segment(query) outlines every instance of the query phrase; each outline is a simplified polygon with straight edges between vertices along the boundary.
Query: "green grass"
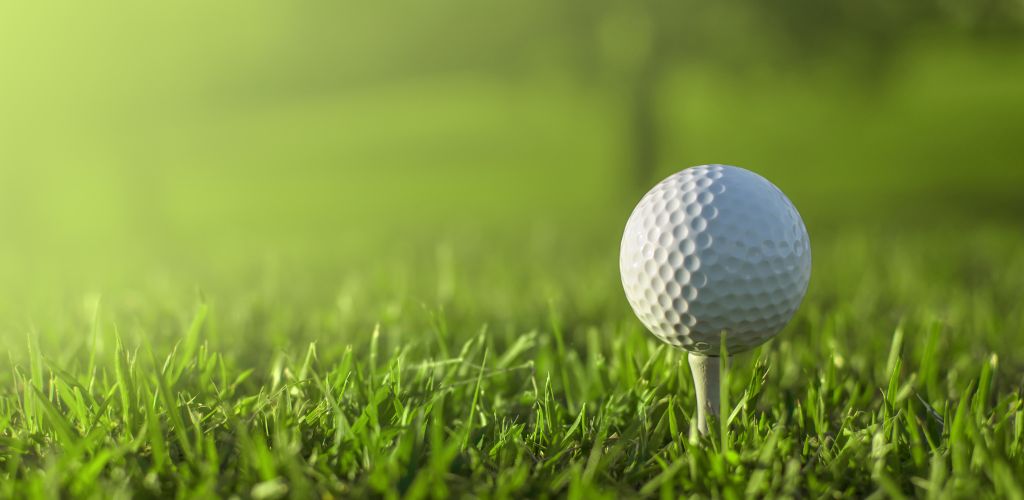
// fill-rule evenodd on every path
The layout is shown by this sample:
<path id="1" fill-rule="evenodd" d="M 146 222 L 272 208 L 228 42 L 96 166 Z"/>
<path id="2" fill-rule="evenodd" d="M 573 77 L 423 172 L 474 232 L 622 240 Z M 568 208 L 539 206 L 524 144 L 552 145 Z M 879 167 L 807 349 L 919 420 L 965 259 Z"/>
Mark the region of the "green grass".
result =
<path id="1" fill-rule="evenodd" d="M 646 333 L 627 306 L 617 272 L 618 237 L 637 194 L 625 167 L 631 164 L 628 95 L 586 50 L 563 54 L 558 40 L 610 37 L 524 22 L 531 34 L 507 48 L 519 62 L 498 71 L 502 58 L 462 29 L 490 31 L 487 23 L 451 24 L 444 8 L 396 20 L 393 7 L 326 17 L 286 6 L 215 16 L 90 7 L 55 17 L 48 11 L 0 14 L 4 78 L 0 78 L 0 334 L 8 354 L 0 363 L 0 497 L 220 497 L 227 498 L 500 497 L 514 498 L 839 497 L 1024 498 L 1024 170 L 1019 139 L 1024 132 L 1024 71 L 1014 42 L 982 37 L 922 39 L 892 60 L 889 71 L 867 71 L 842 52 L 793 68 L 751 50 L 771 41 L 758 29 L 728 31 L 738 64 L 721 65 L 702 56 L 700 45 L 656 87 L 660 173 L 714 161 L 756 169 L 781 187 L 801 210 L 812 238 L 814 265 L 809 295 L 786 330 L 756 351 L 732 356 L 724 417 L 707 437 L 694 432 L 695 399 L 686 358 Z M 470 63 L 432 67 L 448 45 Z"/>
<path id="2" fill-rule="evenodd" d="M 93 296 L 33 326 L 11 355 L 0 398 L 0 496 L 279 496 L 544 497 L 802 496 L 959 497 L 978 492 L 990 497 L 1021 498 L 1024 491 L 1024 399 L 1021 392 L 1024 257 L 1015 228 L 996 226 L 953 233 L 942 230 L 890 234 L 860 230 L 839 232 L 816 241 L 811 292 L 788 329 L 758 351 L 733 358 L 725 420 L 704 438 L 695 432 L 693 390 L 685 354 L 662 345 L 642 330 L 625 305 L 615 275 L 613 238 L 594 239 L 609 245 L 554 244 L 536 236 L 516 261 L 508 248 L 486 258 L 483 243 L 444 246 L 428 256 L 369 268 L 331 293 L 266 277 L 249 294 L 193 295 L 191 306 L 180 306 L 186 294 L 147 292 L 109 304 Z"/>

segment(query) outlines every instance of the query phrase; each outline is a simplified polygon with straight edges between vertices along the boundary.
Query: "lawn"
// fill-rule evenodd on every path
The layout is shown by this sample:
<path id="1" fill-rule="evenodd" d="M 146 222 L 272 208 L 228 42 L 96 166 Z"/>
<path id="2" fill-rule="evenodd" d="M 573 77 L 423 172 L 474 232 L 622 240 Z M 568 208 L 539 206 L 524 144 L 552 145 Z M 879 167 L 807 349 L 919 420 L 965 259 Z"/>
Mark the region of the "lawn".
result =
<path id="1" fill-rule="evenodd" d="M 544 65 L 524 76 L 453 71 L 334 88 L 319 65 L 293 57 L 301 52 L 270 15 L 240 41 L 206 34 L 180 49 L 172 35 L 147 47 L 169 57 L 138 57 L 115 36 L 85 36 L 76 50 L 22 41 L 48 57 L 21 60 L 0 94 L 5 111 L 0 144 L 0 335 L 9 353 L 0 365 L 0 497 L 438 498 L 837 497 L 1024 498 L 1024 182 L 1020 153 L 1024 72 L 1007 62 L 1015 47 L 942 43 L 915 48 L 895 74 L 874 83 L 851 82 L 840 64 L 792 73 L 753 70 L 740 76 L 700 62 L 682 67 L 660 90 L 664 125 L 659 175 L 699 163 L 730 162 L 761 172 L 787 192 L 808 223 L 814 261 L 810 289 L 796 316 L 776 340 L 730 359 L 722 417 L 705 437 L 695 431 L 695 397 L 685 353 L 659 343 L 629 311 L 618 277 L 618 245 L 625 219 L 642 193 L 629 182 L 623 111 L 611 94 Z M 293 73 L 260 63 L 263 49 Z M 104 30 L 68 20 L 69 29 Z M 250 45 L 252 60 L 234 57 Z"/>
<path id="2" fill-rule="evenodd" d="M 625 308 L 612 266 L 601 267 L 614 252 L 531 241 L 530 266 L 509 266 L 511 255 L 488 257 L 486 246 L 440 249 L 423 263 L 368 272 L 368 281 L 347 283 L 329 296 L 296 300 L 286 280 L 268 278 L 248 295 L 223 299 L 198 294 L 189 306 L 152 294 L 111 304 L 94 295 L 61 315 L 36 324 L 24 338 L 26 357 L 3 375 L 0 424 L 3 496 L 241 495 L 262 498 L 292 496 L 603 496 L 751 495 L 838 496 L 964 495 L 978 491 L 1005 498 L 1020 496 L 1024 468 L 1024 416 L 1019 345 L 1024 319 L 1019 307 L 1024 259 L 1016 232 L 985 227 L 965 233 L 895 234 L 882 239 L 843 232 L 815 246 L 815 279 L 807 299 L 790 326 L 774 342 L 731 360 L 727 417 L 704 438 L 694 431 L 694 395 L 685 355 L 653 340 Z"/>

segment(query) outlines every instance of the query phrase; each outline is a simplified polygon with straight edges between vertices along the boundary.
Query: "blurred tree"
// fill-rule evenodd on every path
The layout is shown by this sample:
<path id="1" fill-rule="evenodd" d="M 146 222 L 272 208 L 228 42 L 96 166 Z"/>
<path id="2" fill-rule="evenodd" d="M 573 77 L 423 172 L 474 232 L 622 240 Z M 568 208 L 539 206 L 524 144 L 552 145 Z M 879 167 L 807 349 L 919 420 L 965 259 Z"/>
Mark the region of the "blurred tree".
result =
<path id="1" fill-rule="evenodd" d="M 801 67 L 839 58 L 872 86 L 880 82 L 905 45 L 920 37 L 958 35 L 1020 39 L 1024 22 L 1024 1 L 1006 0 L 893 2 L 884 0 L 780 0 L 776 2 L 673 0 L 591 0 L 500 2 L 479 3 L 462 0 L 442 0 L 428 3 L 405 1 L 382 9 L 365 4 L 335 3 L 316 10 L 292 7 L 282 8 L 281 17 L 289 20 L 274 50 L 281 51 L 274 60 L 286 62 L 271 68 L 256 60 L 245 85 L 230 84 L 230 95 L 238 97 L 240 89 L 262 100 L 266 93 L 285 89 L 294 94 L 332 92 L 345 87 L 377 85 L 382 82 L 413 79 L 432 73 L 489 73 L 513 80 L 541 66 L 557 66 L 576 76 L 582 84 L 608 90 L 612 102 L 620 103 L 625 149 L 623 157 L 624 179 L 641 191 L 649 187 L 658 171 L 669 166 L 661 156 L 665 140 L 662 93 L 668 75 L 685 64 L 705 64 L 726 68 L 740 75 L 753 66 Z"/>
<path id="2" fill-rule="evenodd" d="M 949 33 L 980 37 L 1006 37 L 1019 40 L 1024 32 L 1024 3 L 1013 0 L 890 2 L 883 0 L 848 0 L 829 2 L 814 0 L 783 0 L 779 2 L 746 2 L 730 0 L 714 4 L 694 1 L 648 0 L 637 2 L 604 2 L 599 14 L 593 14 L 594 3 L 578 1 L 571 10 L 563 12 L 569 25 L 589 20 L 594 24 L 582 28 L 598 35 L 574 38 L 578 61 L 590 61 L 597 52 L 611 85 L 625 107 L 624 120 L 628 127 L 628 176 L 640 193 L 649 187 L 664 161 L 659 155 L 664 137 L 659 92 L 668 72 L 686 62 L 708 63 L 741 72 L 754 60 L 765 59 L 780 65 L 797 66 L 813 64 L 839 54 L 869 81 L 878 82 L 904 46 L 920 37 Z"/>

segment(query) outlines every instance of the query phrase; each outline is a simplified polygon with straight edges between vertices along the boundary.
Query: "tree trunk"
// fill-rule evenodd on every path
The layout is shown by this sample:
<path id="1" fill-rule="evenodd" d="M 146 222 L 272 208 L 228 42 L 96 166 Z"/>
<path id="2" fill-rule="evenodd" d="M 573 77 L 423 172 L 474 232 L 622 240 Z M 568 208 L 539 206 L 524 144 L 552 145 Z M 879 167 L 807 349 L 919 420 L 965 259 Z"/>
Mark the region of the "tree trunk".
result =
<path id="1" fill-rule="evenodd" d="M 630 170 L 631 183 L 638 192 L 646 192 L 654 182 L 659 165 L 660 134 L 657 104 L 657 89 L 662 69 L 662 63 L 656 49 L 646 57 L 629 83 L 627 100 L 629 122 L 628 153 L 629 157 L 627 166 Z"/>

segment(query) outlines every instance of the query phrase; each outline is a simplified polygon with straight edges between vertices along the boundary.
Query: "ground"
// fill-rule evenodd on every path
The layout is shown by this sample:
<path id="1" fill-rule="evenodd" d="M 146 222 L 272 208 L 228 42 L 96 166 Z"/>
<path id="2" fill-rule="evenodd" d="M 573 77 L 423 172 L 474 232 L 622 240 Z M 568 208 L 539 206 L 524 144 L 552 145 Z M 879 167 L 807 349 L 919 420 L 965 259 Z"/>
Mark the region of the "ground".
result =
<path id="1" fill-rule="evenodd" d="M 441 73 L 341 88 L 345 75 L 309 87 L 298 62 L 287 72 L 275 64 L 304 51 L 271 52 L 293 36 L 203 37 L 153 42 L 177 58 L 138 55 L 107 29 L 101 12 L 93 35 L 74 38 L 75 53 L 56 43 L 7 72 L 0 166 L 0 336 L 8 352 L 0 367 L 0 497 L 444 498 L 837 497 L 1024 498 L 1024 236 L 1020 148 L 1023 77 L 1017 46 L 927 43 L 883 76 L 860 77 L 840 62 L 802 68 L 727 70 L 697 63 L 681 66 L 658 91 L 663 127 L 660 175 L 700 163 L 732 163 L 758 171 L 781 187 L 803 214 L 812 241 L 813 269 L 808 295 L 786 330 L 759 349 L 730 358 L 722 418 L 705 437 L 695 433 L 693 389 L 685 354 L 656 341 L 632 315 L 619 284 L 617 254 L 622 228 L 641 192 L 630 177 L 624 114 L 611 92 L 541 62 L 530 74 Z M 65 15 L 69 37 L 92 26 Z"/>
<path id="2" fill-rule="evenodd" d="M 967 234 L 834 235 L 815 248 L 815 278 L 807 299 L 790 326 L 773 342 L 731 360 L 725 417 L 706 438 L 694 432 L 694 393 L 685 355 L 655 341 L 627 311 L 612 266 L 597 266 L 610 253 L 535 241 L 527 251 L 534 267 L 528 270 L 490 259 L 471 260 L 481 248 L 441 248 L 423 263 L 395 273 L 406 295 L 387 297 L 397 288 L 387 279 L 349 284 L 321 303 L 291 296 L 285 282 L 269 283 L 244 299 L 223 301 L 197 294 L 188 308 L 149 302 L 110 304 L 93 295 L 70 317 L 47 320 L 26 336 L 28 361 L 13 364 L 0 404 L 0 455 L 4 496 L 68 494 L 90 496 L 238 495 L 258 498 L 367 495 L 531 497 L 561 495 L 594 497 L 703 495 L 720 496 L 961 496 L 977 491 L 1005 498 L 1020 497 L 1024 462 L 1024 407 L 1017 350 L 1024 317 L 1019 308 L 1024 260 L 1017 235 L 998 228 L 980 228 Z M 51 339 L 71 339 L 60 349 L 39 347 Z M 418 293 L 436 298 L 432 304 L 412 301 Z M 968 244 L 944 245 L 957 236 Z"/>

